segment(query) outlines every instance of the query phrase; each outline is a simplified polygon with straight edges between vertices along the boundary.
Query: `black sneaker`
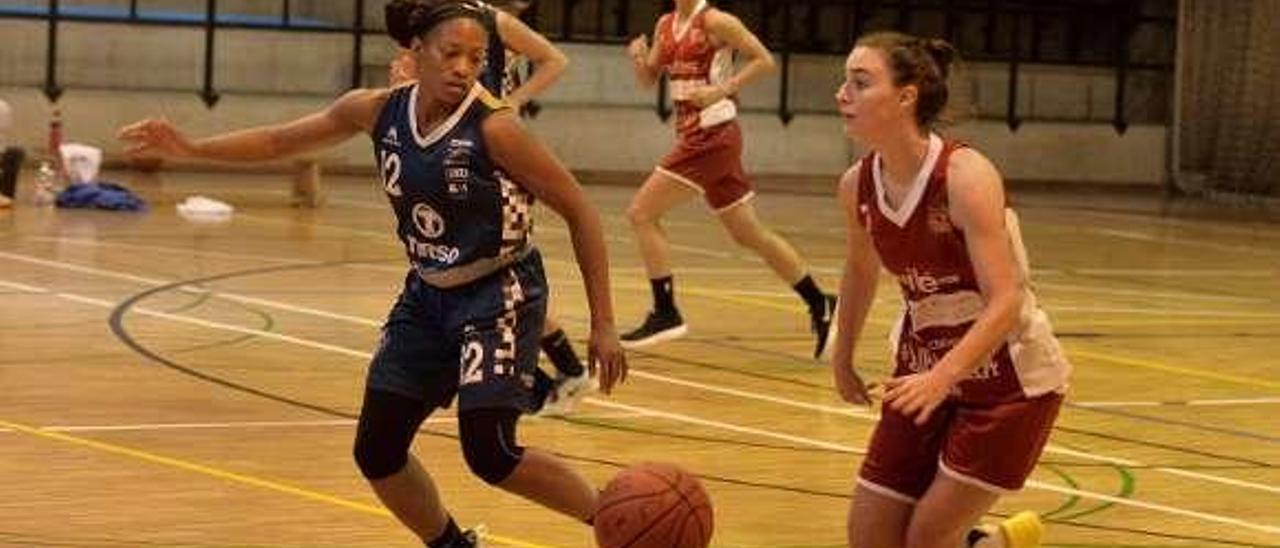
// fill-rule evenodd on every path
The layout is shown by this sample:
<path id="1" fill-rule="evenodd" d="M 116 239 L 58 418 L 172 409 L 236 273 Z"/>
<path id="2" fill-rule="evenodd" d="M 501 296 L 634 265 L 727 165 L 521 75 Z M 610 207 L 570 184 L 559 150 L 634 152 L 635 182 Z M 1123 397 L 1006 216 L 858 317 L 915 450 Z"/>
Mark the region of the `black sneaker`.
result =
<path id="1" fill-rule="evenodd" d="M 463 531 L 461 537 L 457 537 L 454 541 L 445 546 L 444 548 L 478 548 L 482 547 L 481 536 L 487 533 L 487 528 L 484 524 L 477 527 Z"/>
<path id="2" fill-rule="evenodd" d="M 815 334 L 816 342 L 813 359 L 821 359 L 829 346 L 829 342 L 835 337 L 837 329 L 835 329 L 837 312 L 837 297 L 833 295 L 825 295 L 824 304 L 821 310 L 810 309 L 811 321 L 811 332 Z"/>
<path id="3" fill-rule="evenodd" d="M 638 348 L 678 338 L 687 334 L 687 327 L 678 312 L 666 313 L 659 313 L 651 311 L 647 316 L 642 326 L 630 332 L 621 335 L 620 340 L 622 346 L 629 349 Z"/>
<path id="4" fill-rule="evenodd" d="M 556 381 L 551 378 L 547 373 L 540 368 L 535 368 L 532 375 L 532 381 L 529 408 L 524 412 L 535 415 L 540 413 L 549 397 L 555 393 L 556 389 Z"/>

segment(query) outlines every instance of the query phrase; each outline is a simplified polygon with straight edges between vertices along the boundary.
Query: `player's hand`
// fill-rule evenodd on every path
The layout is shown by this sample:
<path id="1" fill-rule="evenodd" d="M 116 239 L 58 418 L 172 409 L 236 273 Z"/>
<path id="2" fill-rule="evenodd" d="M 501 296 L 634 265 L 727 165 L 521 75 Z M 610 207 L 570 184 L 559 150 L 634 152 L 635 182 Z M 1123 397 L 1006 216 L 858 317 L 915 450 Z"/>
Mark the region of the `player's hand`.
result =
<path id="1" fill-rule="evenodd" d="M 165 118 L 144 120 L 124 127 L 118 131 L 117 138 L 128 143 L 124 151 L 126 155 L 144 157 L 166 156 L 171 157 L 193 156 L 195 148 L 192 142 L 179 130 Z"/>
<path id="2" fill-rule="evenodd" d="M 625 382 L 628 369 L 624 351 L 620 344 L 618 334 L 612 324 L 593 326 L 588 347 L 588 366 L 590 374 L 597 377 L 601 392 L 609 395 L 614 386 Z"/>
<path id="3" fill-rule="evenodd" d="M 905 416 L 914 417 L 915 424 L 922 425 L 928 421 L 931 415 L 947 397 L 955 383 L 935 367 L 931 371 L 893 378 L 886 382 L 886 390 L 883 402 Z"/>
<path id="4" fill-rule="evenodd" d="M 871 399 L 866 385 L 851 364 L 839 364 L 833 363 L 833 371 L 836 387 L 842 399 L 851 404 L 862 406 L 871 406 Z"/>
<path id="5" fill-rule="evenodd" d="M 698 108 L 704 108 L 728 97 L 727 91 L 722 86 L 708 85 L 695 87 L 687 93 L 686 99 L 693 102 Z"/>
<path id="6" fill-rule="evenodd" d="M 417 80 L 417 63 L 411 50 L 401 50 L 390 64 L 388 80 L 390 87 L 396 87 Z"/>
<path id="7" fill-rule="evenodd" d="M 627 49 L 628 53 L 632 60 L 638 63 L 647 62 L 650 50 L 647 35 L 640 35 L 632 40 L 628 45 Z"/>

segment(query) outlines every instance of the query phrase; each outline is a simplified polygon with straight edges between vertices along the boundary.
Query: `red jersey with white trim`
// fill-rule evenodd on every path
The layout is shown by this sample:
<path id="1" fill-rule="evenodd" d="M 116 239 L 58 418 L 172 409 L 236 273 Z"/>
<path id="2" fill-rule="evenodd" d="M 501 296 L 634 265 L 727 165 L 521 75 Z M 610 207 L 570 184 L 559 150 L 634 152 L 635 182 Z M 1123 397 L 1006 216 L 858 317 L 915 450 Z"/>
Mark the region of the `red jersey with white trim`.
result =
<path id="1" fill-rule="evenodd" d="M 859 222 L 868 230 L 884 267 L 897 278 L 906 305 L 900 321 L 891 334 L 896 364 L 895 377 L 929 370 L 965 335 L 986 306 L 962 231 L 951 221 L 947 191 L 947 173 L 950 155 L 965 145 L 932 135 L 925 163 L 906 196 L 895 210 L 887 201 L 880 156 L 872 152 L 862 160 L 857 186 Z M 969 378 L 958 383 L 952 396 L 964 402 L 979 403 L 1007 402 L 1065 390 L 1070 367 L 1027 283 L 1019 324 Z M 1014 255 L 1027 282 L 1029 274 L 1015 216 L 1007 210 L 1006 219 Z"/>
<path id="2" fill-rule="evenodd" d="M 658 23 L 659 64 L 667 69 L 671 96 L 675 105 L 677 118 L 676 126 L 677 134 L 682 139 L 703 129 L 711 128 L 732 120 L 736 114 L 734 99 L 728 98 L 702 109 L 686 98 L 692 89 L 703 86 L 720 84 L 732 76 L 733 64 L 733 49 L 726 46 L 714 44 L 706 28 L 706 16 L 712 9 L 702 1 L 687 20 L 681 21 L 676 12 L 665 14 Z"/>

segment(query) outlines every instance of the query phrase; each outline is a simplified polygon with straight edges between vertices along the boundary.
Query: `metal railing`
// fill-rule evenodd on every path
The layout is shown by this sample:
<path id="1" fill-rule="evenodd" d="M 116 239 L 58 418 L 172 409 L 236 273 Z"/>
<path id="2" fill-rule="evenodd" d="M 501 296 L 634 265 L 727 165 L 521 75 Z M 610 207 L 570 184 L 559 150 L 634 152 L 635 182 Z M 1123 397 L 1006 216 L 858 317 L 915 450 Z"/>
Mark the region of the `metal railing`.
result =
<path id="1" fill-rule="evenodd" d="M 1024 120 L 1018 109 L 1020 73 L 1027 64 L 1083 66 L 1114 71 L 1115 93 L 1112 126 L 1123 133 L 1131 122 L 1125 108 L 1134 71 L 1172 72 L 1172 49 L 1135 56 L 1135 38 L 1140 32 L 1150 35 L 1145 44 L 1173 43 L 1176 18 L 1175 0 L 1061 0 L 1054 2 L 1013 0 L 717 0 L 717 5 L 737 15 L 780 57 L 782 74 L 777 96 L 776 114 L 785 124 L 792 119 L 790 77 L 793 54 L 845 54 L 856 36 L 875 30 L 900 30 L 914 34 L 942 36 L 958 46 L 968 61 L 1007 64 L 1008 84 L 1004 121 L 1015 131 Z M 57 0 L 48 0 L 47 9 L 0 7 L 0 17 L 45 19 L 49 25 L 43 91 L 55 103 L 64 91 L 57 76 L 58 24 L 65 21 L 202 28 L 204 32 L 204 75 L 199 95 L 211 109 L 218 101 L 214 49 L 217 31 L 225 28 L 352 35 L 352 88 L 362 84 L 363 35 L 383 32 L 380 15 L 385 1 L 351 0 L 354 15 L 349 22 L 296 17 L 296 6 L 304 0 L 279 0 L 278 16 L 249 16 L 219 12 L 218 0 L 192 0 L 204 4 L 203 14 L 148 11 L 132 0 L 126 9 L 65 7 Z M 538 0 L 523 17 L 535 28 L 560 42 L 619 44 L 636 35 L 650 33 L 658 14 L 671 8 L 671 1 L 629 0 Z M 662 117 L 668 116 L 664 86 L 659 87 L 655 108 Z"/>

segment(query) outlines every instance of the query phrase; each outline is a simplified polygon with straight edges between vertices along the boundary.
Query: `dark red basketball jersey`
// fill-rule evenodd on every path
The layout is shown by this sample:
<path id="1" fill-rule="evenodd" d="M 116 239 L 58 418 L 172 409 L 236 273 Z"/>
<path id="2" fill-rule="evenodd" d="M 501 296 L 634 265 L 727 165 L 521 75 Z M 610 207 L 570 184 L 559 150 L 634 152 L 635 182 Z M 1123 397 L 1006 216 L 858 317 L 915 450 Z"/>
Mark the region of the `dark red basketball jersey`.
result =
<path id="1" fill-rule="evenodd" d="M 962 338 L 983 311 L 985 304 L 962 231 L 951 222 L 947 189 L 947 175 L 950 156 L 965 145 L 932 135 L 925 163 L 905 198 L 896 208 L 887 203 L 880 156 L 874 152 L 863 158 L 858 176 L 858 220 L 868 231 L 884 267 L 897 278 L 905 304 L 901 320 L 891 334 L 896 362 L 895 377 L 928 370 Z M 965 402 L 1008 402 L 1064 389 L 1070 367 L 1027 283 L 1027 291 L 1019 324 L 967 380 L 958 383 L 956 397 Z M 1012 211 L 1007 211 L 1006 220 L 1014 255 L 1029 283 L 1025 254 Z"/>

